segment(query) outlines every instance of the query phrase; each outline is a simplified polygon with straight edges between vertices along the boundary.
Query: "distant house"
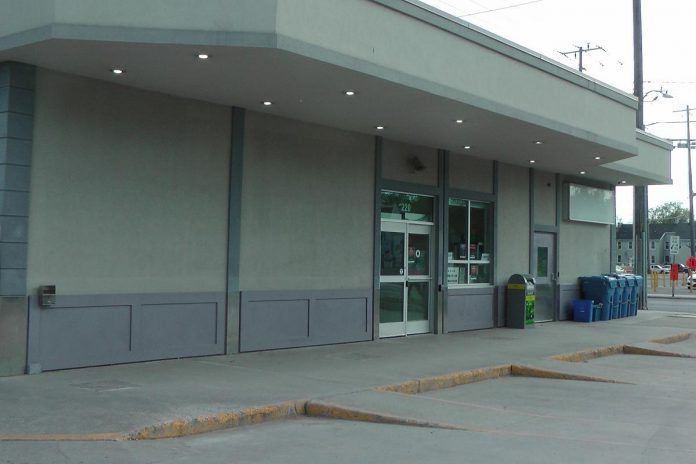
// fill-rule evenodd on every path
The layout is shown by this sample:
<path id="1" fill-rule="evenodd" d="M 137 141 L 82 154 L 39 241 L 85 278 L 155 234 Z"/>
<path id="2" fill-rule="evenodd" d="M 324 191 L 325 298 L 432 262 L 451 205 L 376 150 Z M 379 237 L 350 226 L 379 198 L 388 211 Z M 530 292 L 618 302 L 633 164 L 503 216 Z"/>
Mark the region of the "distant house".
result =
<path id="1" fill-rule="evenodd" d="M 650 264 L 659 264 L 684 263 L 690 255 L 689 224 L 684 223 L 680 224 L 649 224 L 648 260 Z M 634 249 L 633 224 L 623 224 L 617 227 L 616 238 L 616 264 L 625 267 L 632 267 L 634 263 Z M 680 247 L 679 254 L 673 259 L 669 252 L 670 236 L 676 235 L 680 237 Z"/>

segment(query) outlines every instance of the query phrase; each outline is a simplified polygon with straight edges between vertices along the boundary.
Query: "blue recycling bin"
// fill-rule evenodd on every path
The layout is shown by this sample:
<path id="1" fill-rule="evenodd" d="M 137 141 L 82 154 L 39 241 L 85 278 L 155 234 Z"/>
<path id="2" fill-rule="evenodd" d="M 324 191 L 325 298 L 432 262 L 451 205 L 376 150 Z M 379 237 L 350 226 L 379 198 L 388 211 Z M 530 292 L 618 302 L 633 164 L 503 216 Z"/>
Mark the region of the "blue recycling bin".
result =
<path id="1" fill-rule="evenodd" d="M 613 276 L 617 279 L 618 287 L 621 293 L 618 317 L 623 318 L 627 317 L 628 313 L 629 304 L 630 298 L 630 288 L 628 285 L 628 279 L 624 276 L 618 275 Z"/>
<path id="2" fill-rule="evenodd" d="M 605 276 L 589 276 L 585 277 L 580 277 L 581 288 L 584 299 L 592 300 L 596 303 L 600 303 L 604 306 L 601 312 L 601 320 L 605 321 L 610 319 L 613 312 L 615 290 L 617 287 L 617 281 L 613 277 Z"/>
<path id="3" fill-rule="evenodd" d="M 573 302 L 573 320 L 579 322 L 592 322 L 593 308 L 593 301 L 588 299 L 574 299 Z"/>
<path id="4" fill-rule="evenodd" d="M 637 294 L 638 286 L 636 276 L 632 275 L 623 275 L 627 280 L 627 286 L 626 290 L 628 290 L 628 302 L 627 317 L 635 316 L 637 312 Z"/>
<path id="5" fill-rule="evenodd" d="M 634 275 L 636 282 L 636 307 L 635 311 L 633 315 L 636 316 L 638 308 L 640 308 L 642 304 L 643 286 L 645 283 L 643 277 L 641 276 L 636 275 L 635 277 Z"/>

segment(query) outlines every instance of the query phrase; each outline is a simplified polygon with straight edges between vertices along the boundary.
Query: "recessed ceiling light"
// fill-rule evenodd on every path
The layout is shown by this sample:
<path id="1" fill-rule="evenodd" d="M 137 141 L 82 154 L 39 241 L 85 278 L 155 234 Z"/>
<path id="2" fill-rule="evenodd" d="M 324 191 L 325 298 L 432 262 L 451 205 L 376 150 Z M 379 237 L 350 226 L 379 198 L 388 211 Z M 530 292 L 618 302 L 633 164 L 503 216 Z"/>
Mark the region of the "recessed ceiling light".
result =
<path id="1" fill-rule="evenodd" d="M 271 101 L 263 101 L 262 104 L 264 106 L 272 106 L 273 104 L 273 102 Z"/>
<path id="2" fill-rule="evenodd" d="M 374 128 L 377 130 L 383 130 L 386 128 L 383 126 L 379 125 Z"/>
<path id="3" fill-rule="evenodd" d="M 536 161 L 532 159 L 533 160 L 529 160 L 530 165 L 531 164 L 535 164 L 536 162 Z"/>
<path id="4" fill-rule="evenodd" d="M 534 142 L 535 145 L 540 145 L 544 143 L 543 141 L 539 140 L 535 141 Z"/>
<path id="5" fill-rule="evenodd" d="M 465 148 L 463 149 L 467 150 L 471 149 L 471 146 L 467 145 L 463 147 Z"/>
<path id="6" fill-rule="evenodd" d="M 347 90 L 343 93 L 347 96 L 355 96 L 356 94 L 356 92 L 352 90 Z"/>
<path id="7" fill-rule="evenodd" d="M 463 124 L 464 120 L 460 119 L 458 119 L 454 121 L 458 124 Z"/>
<path id="8" fill-rule="evenodd" d="M 125 71 L 123 69 L 115 68 L 111 70 L 112 73 L 118 75 L 123 74 Z"/>
<path id="9" fill-rule="evenodd" d="M 202 60 L 206 60 L 210 57 L 209 55 L 204 53 L 201 53 L 197 55 L 197 59 L 198 58 Z"/>
<path id="10" fill-rule="evenodd" d="M 601 160 L 601 156 L 595 156 L 594 159 L 597 160 Z"/>
<path id="11" fill-rule="evenodd" d="M 586 173 L 586 171 L 580 171 L 579 174 L 581 175 L 585 175 Z"/>
<path id="12" fill-rule="evenodd" d="M 626 180 L 622 180 L 618 183 L 622 184 L 626 184 L 628 182 Z"/>

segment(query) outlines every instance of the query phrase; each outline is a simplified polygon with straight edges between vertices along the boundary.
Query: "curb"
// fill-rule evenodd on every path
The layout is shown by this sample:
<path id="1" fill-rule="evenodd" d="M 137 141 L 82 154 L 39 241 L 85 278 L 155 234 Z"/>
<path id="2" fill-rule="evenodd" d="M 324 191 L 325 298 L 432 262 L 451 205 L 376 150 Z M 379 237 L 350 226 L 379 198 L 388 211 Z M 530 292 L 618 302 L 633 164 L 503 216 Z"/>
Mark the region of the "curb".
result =
<path id="1" fill-rule="evenodd" d="M 687 340 L 687 339 L 691 338 L 692 334 L 691 332 L 685 332 L 677 334 L 671 336 L 655 338 L 648 341 L 652 343 L 665 344 L 671 344 L 676 343 Z"/>
<path id="2" fill-rule="evenodd" d="M 248 425 L 254 425 L 276 420 L 296 417 L 305 415 L 306 400 L 299 400 L 257 407 L 246 408 L 239 411 L 200 416 L 190 419 L 179 419 L 156 424 L 131 432 L 116 432 L 81 434 L 49 434 L 27 435 L 12 435 L 0 436 L 0 442 L 17 441 L 27 442 L 52 441 L 90 442 L 95 441 L 138 441 L 177 438 Z"/>
<path id="3" fill-rule="evenodd" d="M 623 352 L 624 345 L 617 344 L 593 349 L 557 355 L 551 356 L 550 359 L 567 362 L 583 362 L 602 357 L 620 354 L 624 353 Z"/>
<path id="4" fill-rule="evenodd" d="M 488 367 L 453 373 L 432 377 L 416 379 L 397 384 L 393 384 L 374 388 L 373 390 L 384 392 L 393 392 L 407 394 L 414 394 L 454 387 L 460 385 L 507 376 L 511 375 L 511 365 L 504 365 L 500 366 Z"/>
<path id="5" fill-rule="evenodd" d="M 330 418 L 332 419 L 394 425 L 399 425 L 415 427 L 470 431 L 473 429 L 465 427 L 451 424 L 425 421 L 409 418 L 378 413 L 357 408 L 350 408 L 331 403 L 310 401 L 306 405 L 306 415 L 312 417 Z"/>

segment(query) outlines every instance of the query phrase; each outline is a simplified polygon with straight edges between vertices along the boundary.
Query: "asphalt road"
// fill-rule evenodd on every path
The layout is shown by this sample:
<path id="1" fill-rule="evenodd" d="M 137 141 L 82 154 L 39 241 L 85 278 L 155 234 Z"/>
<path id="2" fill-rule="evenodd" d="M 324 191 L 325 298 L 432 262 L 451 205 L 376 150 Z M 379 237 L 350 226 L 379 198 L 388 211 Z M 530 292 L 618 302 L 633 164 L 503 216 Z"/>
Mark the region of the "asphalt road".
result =
<path id="1" fill-rule="evenodd" d="M 666 311 L 684 313 L 696 315 L 696 298 L 691 299 L 679 298 L 648 298 L 648 307 L 650 311 Z"/>

